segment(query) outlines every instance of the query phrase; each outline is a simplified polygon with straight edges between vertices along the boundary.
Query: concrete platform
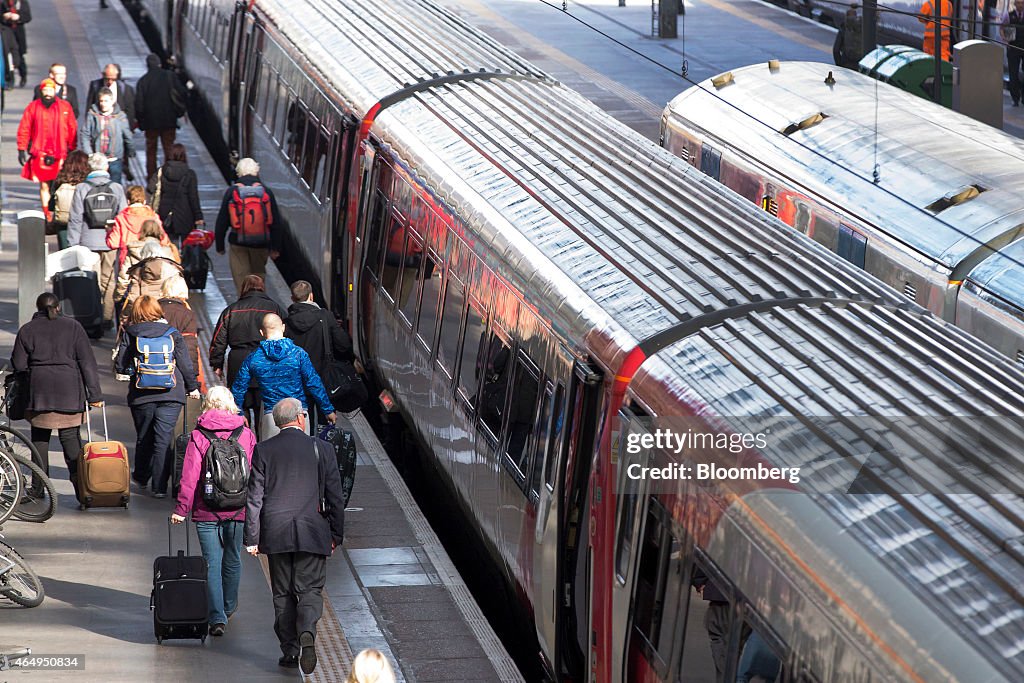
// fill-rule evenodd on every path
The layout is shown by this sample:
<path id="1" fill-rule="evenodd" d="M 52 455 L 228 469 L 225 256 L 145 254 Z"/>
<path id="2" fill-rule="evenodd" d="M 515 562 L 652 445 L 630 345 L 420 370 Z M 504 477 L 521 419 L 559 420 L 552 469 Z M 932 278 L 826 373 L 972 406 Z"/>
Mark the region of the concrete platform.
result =
<path id="1" fill-rule="evenodd" d="M 38 609 L 22 609 L 0 600 L 0 647 L 30 646 L 36 655 L 85 655 L 84 671 L 11 671 L 0 673 L 0 680 L 165 681 L 256 681 L 295 680 L 297 671 L 280 669 L 265 559 L 244 558 L 239 609 L 223 638 L 155 644 L 149 608 L 153 558 L 167 552 L 166 522 L 173 502 L 134 493 L 129 509 L 78 511 L 55 437 L 49 454 L 51 470 L 60 498 L 57 516 L 41 525 L 9 521 L 2 530 L 7 540 L 25 556 L 43 580 L 47 598 Z M 487 622 L 364 418 L 358 414 L 349 421 L 360 450 L 355 489 L 347 513 L 346 544 L 329 559 L 324 616 L 318 633 L 319 667 L 310 681 L 343 681 L 354 653 L 371 646 L 388 653 L 402 681 L 516 681 L 523 680 Z M 29 25 L 29 83 L 39 82 L 52 61 L 63 61 L 84 100 L 87 84 L 107 61 L 119 62 L 131 83 L 143 73 L 146 50 L 126 11 L 114 2 L 106 11 L 93 2 L 71 4 L 62 0 L 34 0 L 35 21 Z M 13 133 L 32 92 L 27 88 L 7 92 L 7 107 L 2 117 L 2 179 L 3 223 L 0 229 L 0 358 L 9 358 L 17 328 L 17 248 L 14 222 L 17 211 L 39 206 L 36 186 L 19 178 Z M 126 385 L 114 381 L 110 369 L 111 335 L 93 344 L 101 375 L 112 436 L 133 448 L 135 436 L 125 399 Z M 199 176 L 201 200 L 208 221 L 212 226 L 225 184 L 194 131 L 187 125 L 178 133 Z M 234 293 L 226 258 L 212 253 L 215 270 L 205 293 L 193 293 L 192 305 L 202 319 L 201 348 L 207 348 L 213 321 Z M 269 289 L 285 305 L 284 282 L 271 272 Z M 132 166 L 141 178 L 144 157 L 140 154 Z"/>

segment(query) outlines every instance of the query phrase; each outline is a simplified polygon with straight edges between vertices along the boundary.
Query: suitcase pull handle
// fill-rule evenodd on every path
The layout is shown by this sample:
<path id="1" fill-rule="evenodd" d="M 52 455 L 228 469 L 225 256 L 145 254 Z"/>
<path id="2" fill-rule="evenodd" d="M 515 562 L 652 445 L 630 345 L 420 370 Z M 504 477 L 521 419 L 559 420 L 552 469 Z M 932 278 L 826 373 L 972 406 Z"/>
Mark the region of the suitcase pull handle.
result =
<path id="1" fill-rule="evenodd" d="M 191 522 L 191 514 L 187 514 L 184 522 L 185 534 L 185 553 L 187 556 L 191 556 L 190 545 L 190 539 L 189 526 Z M 167 517 L 168 531 L 168 556 L 172 557 L 176 555 L 172 548 L 172 534 L 173 524 L 171 518 Z"/>
<path id="2" fill-rule="evenodd" d="M 101 410 L 104 430 L 104 441 L 109 441 L 109 431 L 107 426 L 106 403 L 104 400 Z M 88 435 L 90 440 L 92 435 L 90 414 L 91 407 L 87 402 L 85 405 L 85 414 L 86 418 Z"/>

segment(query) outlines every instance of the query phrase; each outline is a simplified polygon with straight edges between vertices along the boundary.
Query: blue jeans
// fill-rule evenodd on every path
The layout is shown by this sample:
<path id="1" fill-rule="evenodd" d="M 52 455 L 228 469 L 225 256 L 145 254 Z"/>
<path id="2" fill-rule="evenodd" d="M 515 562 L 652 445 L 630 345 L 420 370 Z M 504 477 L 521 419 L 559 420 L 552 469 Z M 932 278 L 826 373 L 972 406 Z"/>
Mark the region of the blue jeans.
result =
<path id="1" fill-rule="evenodd" d="M 120 159 L 109 162 L 108 171 L 112 182 L 120 184 L 122 183 L 123 167 L 123 161 Z"/>
<path id="2" fill-rule="evenodd" d="M 166 401 L 156 401 L 130 407 L 137 434 L 133 478 L 136 482 L 143 486 L 152 478 L 152 489 L 154 493 L 166 493 L 170 474 L 171 458 L 169 458 L 173 431 L 182 407 L 181 403 Z"/>
<path id="3" fill-rule="evenodd" d="M 241 557 L 244 522 L 227 520 L 219 522 L 201 521 L 195 523 L 203 555 L 208 564 L 208 572 L 209 624 L 227 624 L 227 615 L 234 612 L 237 607 L 241 570 Z"/>

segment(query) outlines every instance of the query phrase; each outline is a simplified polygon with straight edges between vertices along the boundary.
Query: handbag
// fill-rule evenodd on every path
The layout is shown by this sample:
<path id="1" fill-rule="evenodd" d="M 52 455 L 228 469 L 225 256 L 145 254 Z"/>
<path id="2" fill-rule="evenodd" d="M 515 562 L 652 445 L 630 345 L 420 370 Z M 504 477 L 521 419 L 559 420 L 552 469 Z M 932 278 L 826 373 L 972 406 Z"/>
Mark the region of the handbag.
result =
<path id="1" fill-rule="evenodd" d="M 334 359 L 331 341 L 331 330 L 327 321 L 323 321 L 323 329 L 325 366 L 321 376 L 322 381 L 335 410 L 342 412 L 350 412 L 362 406 L 369 398 L 368 391 L 363 380 L 351 362 Z"/>
<path id="2" fill-rule="evenodd" d="M 27 372 L 13 372 L 6 375 L 4 379 L 6 414 L 10 420 L 21 420 L 25 418 L 29 400 L 29 378 Z"/>

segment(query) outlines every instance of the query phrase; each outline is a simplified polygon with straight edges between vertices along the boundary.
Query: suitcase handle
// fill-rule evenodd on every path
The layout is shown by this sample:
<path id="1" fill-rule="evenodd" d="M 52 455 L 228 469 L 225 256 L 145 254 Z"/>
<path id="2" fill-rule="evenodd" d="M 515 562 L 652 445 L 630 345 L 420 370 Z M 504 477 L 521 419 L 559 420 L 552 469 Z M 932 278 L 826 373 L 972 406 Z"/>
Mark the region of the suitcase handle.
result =
<path id="1" fill-rule="evenodd" d="M 185 517 L 184 525 L 185 531 L 185 553 L 187 556 L 191 556 L 190 545 L 190 537 L 189 528 L 191 521 L 191 513 Z M 172 546 L 172 534 L 173 524 L 171 518 L 167 517 L 168 531 L 168 556 L 174 557 L 174 553 Z"/>
<path id="2" fill-rule="evenodd" d="M 107 425 L 107 419 L 105 407 L 105 400 L 101 408 L 104 431 L 104 441 L 109 441 L 109 433 Z M 92 435 L 90 415 L 91 406 L 87 403 L 85 405 L 85 413 L 87 425 L 87 433 L 91 441 L 91 435 Z"/>

